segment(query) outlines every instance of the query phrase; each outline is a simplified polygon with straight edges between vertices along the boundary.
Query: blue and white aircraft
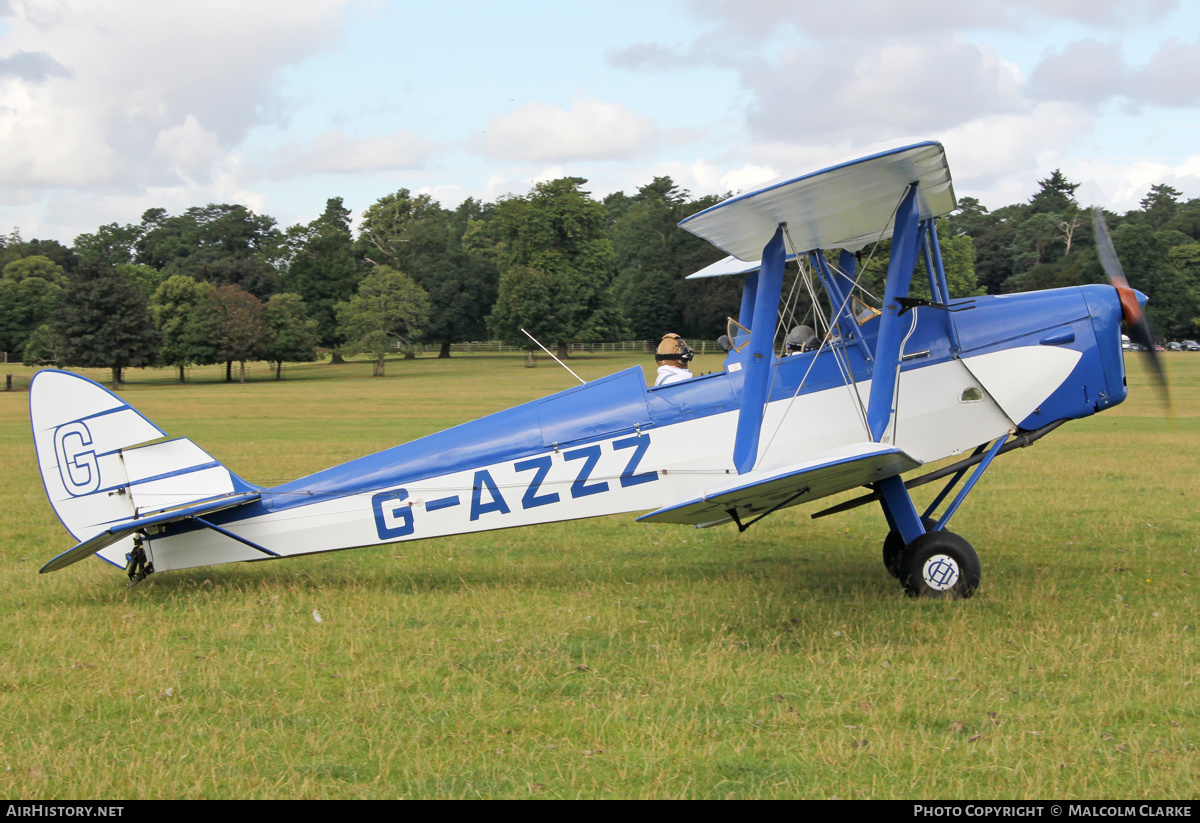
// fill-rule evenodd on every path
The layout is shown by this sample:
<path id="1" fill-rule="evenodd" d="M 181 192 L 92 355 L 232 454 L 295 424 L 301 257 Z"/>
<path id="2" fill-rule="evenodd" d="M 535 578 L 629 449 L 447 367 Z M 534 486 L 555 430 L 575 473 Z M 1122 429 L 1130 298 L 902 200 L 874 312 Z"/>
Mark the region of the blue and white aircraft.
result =
<path id="1" fill-rule="evenodd" d="M 743 276 L 741 314 L 731 323 L 728 355 L 720 372 L 649 388 L 639 366 L 279 486 L 262 488 L 237 477 L 187 438 L 172 438 L 116 395 L 84 377 L 57 370 L 38 371 L 31 388 L 31 419 L 39 466 L 52 506 L 78 544 L 41 568 L 53 572 L 93 554 L 126 569 L 133 583 L 153 572 L 313 553 L 650 509 L 639 521 L 708 527 L 732 522 L 742 530 L 775 511 L 864 486 L 867 494 L 836 509 L 877 500 L 891 529 L 884 542 L 884 564 L 912 595 L 967 598 L 979 584 L 981 563 L 968 542 L 945 527 L 996 455 L 1036 439 L 1065 421 L 1089 416 L 1121 402 L 1126 395 L 1120 324 L 1146 335 L 1141 296 L 1125 283 L 1101 220 L 1097 232 L 1114 283 L 1023 294 L 950 299 L 934 221 L 957 207 L 944 149 L 935 141 L 904 141 L 855 159 L 760 187 L 690 217 L 680 225 L 732 255 L 695 276 Z M 826 295 L 819 348 L 785 356 L 782 288 L 787 260 L 795 259 L 798 279 Z M 876 309 L 860 296 L 855 251 L 891 237 L 885 292 Z M 946 476 L 949 481 L 926 512 L 916 510 L 908 488 Z M 923 260 L 931 299 L 908 297 L 918 260 Z M 904 474 L 950 456 L 963 456 L 952 466 L 906 481 Z M 973 472 L 939 516 L 934 514 L 973 466 Z"/>

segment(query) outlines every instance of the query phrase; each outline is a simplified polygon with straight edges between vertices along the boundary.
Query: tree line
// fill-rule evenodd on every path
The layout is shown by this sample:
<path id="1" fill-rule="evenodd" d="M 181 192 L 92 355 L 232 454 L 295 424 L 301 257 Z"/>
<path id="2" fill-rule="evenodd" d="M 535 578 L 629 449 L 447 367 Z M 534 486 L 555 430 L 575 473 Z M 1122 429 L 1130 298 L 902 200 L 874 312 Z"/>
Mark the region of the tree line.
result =
<path id="1" fill-rule="evenodd" d="M 0 238 L 0 349 L 18 355 L 25 363 L 110 368 L 118 384 L 124 369 L 162 364 L 178 368 L 181 382 L 189 365 L 224 363 L 229 380 L 235 363 L 267 359 L 281 376 L 283 363 L 315 360 L 319 348 L 342 354 L 371 353 L 382 376 L 385 354 L 398 348 L 411 356 L 418 341 L 448 357 L 452 343 L 491 338 L 531 346 L 522 329 L 565 354 L 567 343 L 656 338 L 668 330 L 696 340 L 716 338 L 740 302 L 740 278 L 683 279 L 724 255 L 676 226 L 681 219 L 723 200 L 718 196 L 694 197 L 661 176 L 629 195 L 619 191 L 599 200 L 584 189 L 586 179 L 569 177 L 536 184 L 528 194 L 486 203 L 469 198 L 451 210 L 405 188 L 381 198 L 363 212 L 356 234 L 342 198 L 330 198 L 320 218 L 281 230 L 274 219 L 238 205 L 212 204 L 172 215 L 162 208 L 148 209 L 137 224 L 108 224 L 76 238 L 70 247 L 53 240 L 24 240 L 17 229 Z M 1028 201 L 988 212 L 975 198 L 962 197 L 958 211 L 938 221 L 948 279 L 955 296 L 1004 293 L 1104 281 L 1093 240 L 1090 212 L 1075 200 L 1077 185 L 1055 170 Z M 1200 198 L 1184 201 L 1176 189 L 1162 183 L 1152 187 L 1137 209 L 1121 214 L 1105 212 L 1130 282 L 1152 297 L 1146 311 L 1159 334 L 1174 337 L 1196 336 L 1200 320 Z M 862 250 L 864 285 L 881 293 L 889 243 Z"/>

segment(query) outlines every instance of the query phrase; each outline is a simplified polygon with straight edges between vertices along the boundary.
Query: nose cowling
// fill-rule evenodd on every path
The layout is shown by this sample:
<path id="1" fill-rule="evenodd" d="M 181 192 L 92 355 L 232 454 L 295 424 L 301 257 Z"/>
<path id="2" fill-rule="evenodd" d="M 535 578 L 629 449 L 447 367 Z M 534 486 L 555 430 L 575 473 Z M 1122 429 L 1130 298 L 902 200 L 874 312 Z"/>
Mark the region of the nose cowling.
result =
<path id="1" fill-rule="evenodd" d="M 1122 348 L 1122 324 L 1124 317 L 1124 304 L 1116 290 L 1104 285 L 1086 285 L 1078 288 L 1087 304 L 1094 336 L 1094 356 L 1098 356 L 1105 384 L 1099 395 L 1096 405 L 1097 412 L 1123 401 L 1127 395 L 1125 364 Z"/>

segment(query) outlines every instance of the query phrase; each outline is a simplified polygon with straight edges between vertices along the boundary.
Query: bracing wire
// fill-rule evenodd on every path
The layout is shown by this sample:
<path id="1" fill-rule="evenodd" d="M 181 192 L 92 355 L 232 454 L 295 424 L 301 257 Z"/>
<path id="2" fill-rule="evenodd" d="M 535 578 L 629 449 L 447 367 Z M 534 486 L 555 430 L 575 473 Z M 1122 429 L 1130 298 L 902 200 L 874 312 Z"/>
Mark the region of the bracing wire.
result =
<path id="1" fill-rule="evenodd" d="M 904 196 L 908 194 L 907 189 L 896 202 L 891 214 L 881 229 L 866 262 L 857 270 L 855 278 L 842 303 L 831 316 L 836 318 L 843 315 L 856 288 L 876 302 L 882 301 L 861 284 L 862 278 L 878 250 L 879 244 L 887 230 L 892 225 Z M 769 450 L 801 390 L 805 385 L 814 365 L 827 343 L 831 343 L 830 325 L 821 311 L 816 308 L 819 304 L 813 296 L 814 316 L 824 321 L 827 333 L 821 336 L 821 342 L 783 413 L 767 441 L 763 454 Z M 865 432 L 870 438 L 870 429 L 865 405 L 862 399 L 851 367 L 844 359 L 846 353 L 831 345 L 839 371 L 848 390 Z M 788 246 L 798 262 L 798 268 L 803 266 L 799 252 L 785 224 L 784 233 Z M 844 271 L 834 265 L 832 269 L 845 275 Z M 909 336 L 915 328 L 915 318 Z M 771 395 L 768 388 L 768 400 Z M 763 413 L 767 411 L 765 403 Z"/>
<path id="2" fill-rule="evenodd" d="M 789 316 L 789 321 L 783 321 L 784 310 L 780 312 L 779 324 L 776 329 L 775 335 L 775 339 L 778 339 L 783 324 L 794 319 L 794 312 L 796 303 L 798 303 L 798 297 L 797 290 L 800 282 L 801 276 L 799 269 L 801 262 L 799 258 L 796 258 L 798 269 L 787 298 L 784 304 L 784 308 Z M 774 338 L 771 345 L 774 352 Z"/>

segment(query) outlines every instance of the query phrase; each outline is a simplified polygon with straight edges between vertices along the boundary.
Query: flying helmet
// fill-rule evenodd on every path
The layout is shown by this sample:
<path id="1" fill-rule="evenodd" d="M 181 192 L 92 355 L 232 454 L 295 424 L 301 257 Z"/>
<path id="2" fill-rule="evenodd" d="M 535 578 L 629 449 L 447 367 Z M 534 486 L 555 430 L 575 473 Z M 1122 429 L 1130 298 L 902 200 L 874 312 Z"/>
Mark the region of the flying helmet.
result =
<path id="1" fill-rule="evenodd" d="M 656 362 L 678 360 L 686 363 L 694 358 L 694 352 L 678 334 L 668 333 L 661 340 L 658 345 L 655 356 Z"/>
<path id="2" fill-rule="evenodd" d="M 807 325 L 800 325 L 793 328 L 785 339 L 785 347 L 788 354 L 809 351 L 818 348 L 819 342 L 815 329 Z"/>

